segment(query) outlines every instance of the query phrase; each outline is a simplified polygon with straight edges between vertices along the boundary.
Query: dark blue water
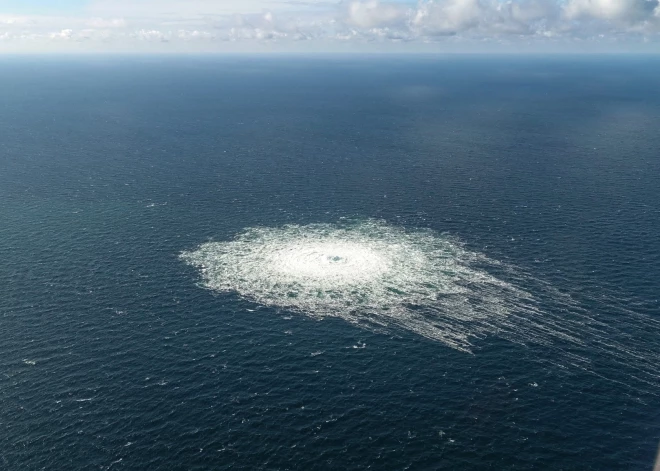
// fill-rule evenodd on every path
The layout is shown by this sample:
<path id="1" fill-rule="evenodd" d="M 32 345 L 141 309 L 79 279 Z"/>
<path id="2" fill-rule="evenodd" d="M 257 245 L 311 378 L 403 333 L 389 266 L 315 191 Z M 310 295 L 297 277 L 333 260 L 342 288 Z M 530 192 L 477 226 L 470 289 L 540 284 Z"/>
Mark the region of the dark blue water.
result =
<path id="1" fill-rule="evenodd" d="M 9 470 L 72 469 L 253 469 L 650 470 L 660 438 L 660 191 L 660 60 L 653 58 L 395 58 L 341 59 L 193 58 L 5 58 L 0 61 L 0 468 Z M 583 345 L 518 343 L 494 334 L 477 339 L 472 355 L 401 329 L 375 332 L 336 319 L 314 320 L 305 315 L 256 305 L 232 293 L 216 293 L 199 287 L 200 274 L 178 256 L 210 240 L 227 241 L 248 227 L 337 222 L 342 218 L 369 218 L 412 230 L 427 229 L 459 238 L 466 246 L 527 273 L 546 312 L 561 317 L 563 304 L 538 288 L 544 285 L 571 299 L 570 321 Z M 565 359 L 573 352 L 589 361 L 576 366 Z M 608 334 L 595 342 L 593 331 Z"/>

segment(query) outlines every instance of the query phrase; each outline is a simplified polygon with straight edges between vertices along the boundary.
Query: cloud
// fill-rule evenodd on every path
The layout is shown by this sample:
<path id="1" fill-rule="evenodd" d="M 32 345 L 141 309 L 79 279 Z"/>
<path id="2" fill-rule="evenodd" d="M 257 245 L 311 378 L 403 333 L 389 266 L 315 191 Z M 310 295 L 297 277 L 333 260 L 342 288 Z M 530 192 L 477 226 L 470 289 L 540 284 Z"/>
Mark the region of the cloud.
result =
<path id="1" fill-rule="evenodd" d="M 141 29 L 135 33 L 135 37 L 140 40 L 145 41 L 156 41 L 167 42 L 169 39 L 167 34 L 162 32 L 158 30 L 149 30 Z"/>
<path id="2" fill-rule="evenodd" d="M 73 34 L 73 30 L 71 29 L 64 29 L 60 31 L 55 33 L 51 33 L 50 36 L 53 39 L 62 39 L 67 40 L 71 39 Z"/>
<path id="3" fill-rule="evenodd" d="M 405 21 L 409 11 L 405 6 L 391 3 L 382 3 L 377 0 L 372 0 L 368 1 L 352 1 L 347 4 L 346 9 L 346 22 L 355 27 L 368 29 L 371 28 L 397 25 L 401 26 Z"/>
<path id="4" fill-rule="evenodd" d="M 464 31 L 468 31 L 475 28 L 479 25 L 481 18 L 486 12 L 478 0 L 446 0 L 441 2 L 430 1 L 421 3 L 414 16 L 412 23 L 413 27 L 422 35 L 428 36 L 445 35 L 452 35 Z"/>
<path id="5" fill-rule="evenodd" d="M 656 44 L 660 41 L 660 0 L 319 0 L 94 0 L 85 7 L 67 15 L 21 15 L 0 13 L 0 50 L 10 51 L 52 49 L 52 43 L 65 50 L 77 43 L 84 43 L 89 50 L 167 51 L 260 50 L 262 43 L 285 50 L 301 43 L 308 51 L 331 50 L 350 44 L 357 50 L 388 50 L 389 44 L 405 44 L 408 50 L 441 50 L 446 46 L 504 44 L 515 51 L 516 44 L 548 45 L 557 44 L 571 51 L 571 44 L 600 43 L 606 48 L 613 43 Z"/>
<path id="6" fill-rule="evenodd" d="M 565 11 L 568 18 L 575 19 L 581 19 L 588 18 L 607 20 L 623 23 L 631 23 L 642 22 L 652 18 L 658 6 L 658 0 L 570 0 L 565 7 Z"/>
<path id="7" fill-rule="evenodd" d="M 93 28 L 104 29 L 121 29 L 125 28 L 129 25 L 126 20 L 122 18 L 107 19 L 101 18 L 92 18 L 88 20 L 88 25 Z"/>

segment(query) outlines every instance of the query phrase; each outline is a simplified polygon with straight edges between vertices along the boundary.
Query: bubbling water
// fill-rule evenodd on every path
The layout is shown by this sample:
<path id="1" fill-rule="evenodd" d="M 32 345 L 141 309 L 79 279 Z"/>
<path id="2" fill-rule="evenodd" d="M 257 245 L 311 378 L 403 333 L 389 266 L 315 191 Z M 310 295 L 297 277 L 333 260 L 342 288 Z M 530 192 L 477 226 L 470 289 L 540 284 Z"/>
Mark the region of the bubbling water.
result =
<path id="1" fill-rule="evenodd" d="M 471 338 L 480 337 L 498 328 L 512 312 L 535 311 L 531 294 L 490 274 L 487 268 L 501 265 L 481 254 L 469 251 L 455 238 L 423 230 L 407 231 L 378 221 L 368 220 L 331 224 L 291 225 L 278 228 L 248 228 L 231 241 L 205 243 L 195 251 L 182 253 L 182 259 L 202 269 L 204 286 L 215 291 L 235 292 L 247 299 L 263 305 L 284 308 L 318 318 L 337 317 L 368 327 L 406 329 L 461 350 L 471 350 Z"/>
<path id="2" fill-rule="evenodd" d="M 337 284 L 351 284 L 360 281 L 365 282 L 381 275 L 392 268 L 384 254 L 370 247 L 363 246 L 355 242 L 345 241 L 344 242 L 329 240 L 302 244 L 294 242 L 266 255 L 265 259 L 267 264 L 273 271 L 291 279 L 308 280 L 315 280 L 318 284 L 328 279 Z"/>
<path id="3" fill-rule="evenodd" d="M 230 241 L 204 243 L 196 250 L 180 254 L 183 260 L 201 270 L 203 287 L 218 292 L 233 292 L 255 303 L 296 312 L 318 319 L 335 317 L 372 330 L 407 330 L 465 352 L 473 352 L 476 340 L 496 336 L 524 345 L 534 344 L 554 352 L 549 362 L 593 372 L 591 358 L 618 370 L 625 368 L 629 373 L 630 384 L 646 385 L 655 391 L 660 382 L 659 350 L 630 342 L 630 332 L 660 331 L 660 322 L 625 308 L 616 308 L 616 322 L 606 322 L 566 294 L 514 267 L 469 250 L 457 238 L 425 230 L 405 230 L 373 219 L 332 224 L 289 225 L 277 228 L 247 228 Z"/>
<path id="4" fill-rule="evenodd" d="M 612 369 L 629 371 L 630 384 L 650 386 L 647 392 L 655 393 L 660 382 L 659 350 L 643 343 L 635 343 L 629 332 L 660 331 L 660 322 L 611 303 L 605 308 L 616 310 L 616 322 L 606 322 L 566 294 L 514 267 L 469 250 L 457 238 L 424 230 L 406 230 L 373 220 L 329 224 L 291 225 L 275 228 L 258 227 L 246 229 L 230 241 L 205 243 L 195 250 L 180 254 L 183 260 L 201 270 L 203 287 L 217 292 L 233 292 L 252 302 L 296 312 L 318 319 L 336 317 L 368 329 L 380 331 L 407 330 L 465 352 L 472 352 L 478 339 L 496 336 L 524 345 L 533 344 L 553 352 L 552 359 L 542 360 L 568 367 L 599 373 L 592 368 L 591 358 L 598 358 L 599 364 L 607 364 L 603 377 Z M 603 296 L 596 293 L 599 303 Z"/>

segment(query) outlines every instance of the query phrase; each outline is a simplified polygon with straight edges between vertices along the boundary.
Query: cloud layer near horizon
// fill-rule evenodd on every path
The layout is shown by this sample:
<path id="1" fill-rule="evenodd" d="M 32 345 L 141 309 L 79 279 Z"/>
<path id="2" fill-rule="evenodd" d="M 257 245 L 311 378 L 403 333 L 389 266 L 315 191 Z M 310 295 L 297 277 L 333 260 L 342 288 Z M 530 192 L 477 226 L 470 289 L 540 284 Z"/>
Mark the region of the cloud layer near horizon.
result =
<path id="1" fill-rule="evenodd" d="M 0 51 L 129 51 L 188 52 L 286 50 L 317 51 L 350 50 L 480 50 L 496 44 L 512 50 L 519 46 L 572 50 L 575 45 L 600 44 L 605 48 L 618 44 L 656 44 L 660 38 L 660 0 L 420 0 L 416 2 L 367 0 L 335 1 L 309 0 L 305 1 L 265 0 L 95 0 L 65 14 L 4 14 L 0 3 Z"/>

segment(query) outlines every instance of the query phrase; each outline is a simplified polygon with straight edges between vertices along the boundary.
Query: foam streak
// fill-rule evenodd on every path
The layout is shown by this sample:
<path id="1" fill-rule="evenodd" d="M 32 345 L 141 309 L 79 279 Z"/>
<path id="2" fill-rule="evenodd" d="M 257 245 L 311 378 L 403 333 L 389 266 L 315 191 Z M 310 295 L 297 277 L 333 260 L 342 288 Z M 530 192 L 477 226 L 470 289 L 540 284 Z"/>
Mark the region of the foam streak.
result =
<path id="1" fill-rule="evenodd" d="M 594 349 L 609 356 L 614 363 L 628 364 L 632 372 L 640 373 L 647 384 L 657 384 L 660 370 L 655 364 L 653 352 L 618 342 L 620 332 L 589 315 L 571 297 L 516 269 L 469 250 L 457 238 L 424 230 L 407 231 L 380 221 L 368 220 L 333 224 L 291 225 L 278 228 L 248 228 L 231 241 L 203 243 L 197 250 L 180 254 L 183 260 L 201 269 L 204 287 L 215 291 L 234 292 L 253 302 L 297 312 L 316 318 L 337 317 L 366 328 L 407 330 L 465 352 L 473 352 L 475 340 L 495 335 L 520 344 L 535 344 L 550 348 L 563 358 L 563 362 L 587 369 L 590 362 L 586 351 Z M 628 320 L 642 328 L 652 325 L 652 320 L 628 315 Z M 549 302 L 556 307 L 550 311 L 541 308 Z"/>

